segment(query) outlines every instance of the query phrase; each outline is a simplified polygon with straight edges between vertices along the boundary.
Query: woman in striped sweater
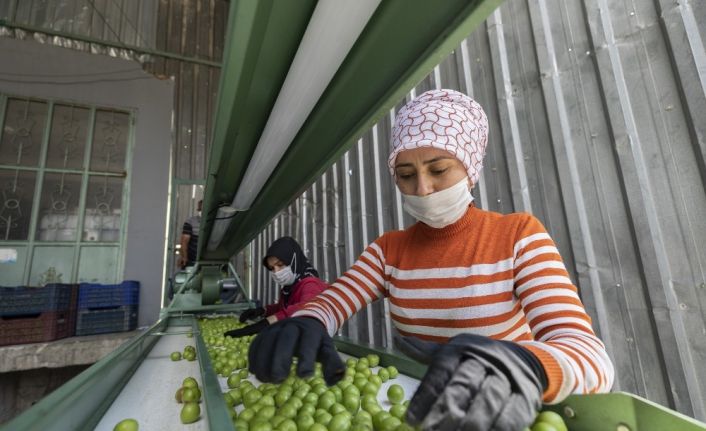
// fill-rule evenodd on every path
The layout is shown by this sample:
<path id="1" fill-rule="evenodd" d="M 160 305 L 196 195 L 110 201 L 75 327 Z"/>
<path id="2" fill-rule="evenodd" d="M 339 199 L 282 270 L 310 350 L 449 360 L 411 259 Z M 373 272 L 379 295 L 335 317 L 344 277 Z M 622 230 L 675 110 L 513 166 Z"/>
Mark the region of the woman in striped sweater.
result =
<path id="1" fill-rule="evenodd" d="M 401 336 L 397 345 L 406 353 L 430 364 L 409 406 L 406 419 L 413 424 L 421 424 L 424 429 L 519 430 L 531 423 L 542 403 L 556 403 L 573 393 L 606 392 L 613 386 L 613 366 L 600 339 L 595 335 L 589 318 L 551 237 L 536 218 L 526 213 L 503 215 L 476 208 L 470 191 L 479 178 L 488 135 L 487 117 L 479 104 L 467 96 L 452 90 L 431 90 L 412 101 L 399 111 L 393 131 L 389 168 L 404 199 L 404 209 L 420 221 L 403 231 L 388 232 L 371 243 L 350 270 L 288 320 L 267 328 L 254 341 L 250 350 L 250 369 L 262 381 L 280 381 L 286 377 L 293 356 L 298 356 L 298 375 L 312 373 L 314 360 L 322 361 L 326 381 L 331 384 L 341 378 L 344 368 L 330 338 L 352 314 L 376 300 L 389 297 L 391 318 Z"/>

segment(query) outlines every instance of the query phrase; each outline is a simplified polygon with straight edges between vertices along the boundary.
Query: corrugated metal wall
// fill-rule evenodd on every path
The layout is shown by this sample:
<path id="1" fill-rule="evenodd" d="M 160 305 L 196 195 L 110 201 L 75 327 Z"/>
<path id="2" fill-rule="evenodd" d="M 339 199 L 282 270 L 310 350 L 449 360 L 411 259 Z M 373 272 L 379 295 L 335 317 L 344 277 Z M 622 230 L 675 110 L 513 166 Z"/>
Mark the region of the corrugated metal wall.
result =
<path id="1" fill-rule="evenodd" d="M 469 92 L 484 106 L 490 118 L 491 136 L 482 179 L 474 191 L 477 203 L 483 208 L 500 212 L 529 211 L 543 221 L 557 243 L 586 306 L 615 363 L 618 376 L 615 389 L 632 392 L 706 421 L 706 211 L 706 1 L 635 0 L 631 2 L 600 0 L 509 0 L 430 74 L 415 90 L 416 94 L 436 86 Z M 301 196 L 296 199 L 249 245 L 254 296 L 272 303 L 278 292 L 259 262 L 268 244 L 281 235 L 297 237 L 323 278 L 331 281 L 348 268 L 365 246 L 384 231 L 406 227 L 412 220 L 401 211 L 401 200 L 385 167 L 393 111 L 373 128 Z M 391 331 L 384 304 L 378 303 L 353 318 L 342 332 L 352 338 L 385 346 Z"/>
<path id="2" fill-rule="evenodd" d="M 174 177 L 180 179 L 205 180 L 211 129 L 220 73 L 221 68 L 165 58 L 156 58 L 154 62 L 145 65 L 145 69 L 158 76 L 173 76 L 175 80 L 175 104 L 174 119 L 175 131 Z M 188 1 L 158 0 L 156 44 L 158 49 L 176 53 L 189 57 L 194 57 L 218 62 L 222 60 L 225 30 L 227 25 L 228 7 L 228 0 L 192 0 Z"/>

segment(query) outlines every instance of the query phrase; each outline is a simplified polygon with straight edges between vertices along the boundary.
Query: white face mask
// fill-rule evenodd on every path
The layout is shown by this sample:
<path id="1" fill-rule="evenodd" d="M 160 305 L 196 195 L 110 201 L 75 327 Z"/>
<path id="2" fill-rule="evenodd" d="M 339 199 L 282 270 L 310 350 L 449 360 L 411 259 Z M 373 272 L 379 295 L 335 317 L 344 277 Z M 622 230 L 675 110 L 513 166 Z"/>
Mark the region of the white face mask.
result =
<path id="1" fill-rule="evenodd" d="M 434 228 L 442 228 L 451 224 L 457 221 L 466 213 L 468 206 L 473 200 L 471 193 L 468 186 L 468 178 L 465 178 L 453 186 L 441 191 L 424 196 L 420 196 L 403 194 L 404 202 L 404 209 L 412 216 L 418 220 Z"/>
<path id="2" fill-rule="evenodd" d="M 284 267 L 280 270 L 276 272 L 270 272 L 271 279 L 277 284 L 281 286 L 286 286 L 290 285 L 294 283 L 296 279 L 296 275 L 292 269 L 292 265 L 296 265 L 296 253 L 293 253 L 292 264 Z"/>
<path id="3" fill-rule="evenodd" d="M 297 276 L 293 272 L 291 266 L 287 266 L 276 272 L 271 272 L 270 275 L 272 280 L 278 285 L 285 286 L 293 284 Z"/>

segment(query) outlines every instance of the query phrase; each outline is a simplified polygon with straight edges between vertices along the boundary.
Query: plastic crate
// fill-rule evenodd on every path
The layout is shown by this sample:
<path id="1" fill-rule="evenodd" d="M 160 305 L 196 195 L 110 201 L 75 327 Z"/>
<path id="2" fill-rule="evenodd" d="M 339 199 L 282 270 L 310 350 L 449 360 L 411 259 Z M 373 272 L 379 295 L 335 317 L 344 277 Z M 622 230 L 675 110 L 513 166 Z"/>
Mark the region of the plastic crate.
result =
<path id="1" fill-rule="evenodd" d="M 85 283 L 81 283 L 79 287 L 79 292 L 78 309 L 84 309 L 109 308 L 114 307 L 139 305 L 139 291 L 140 283 L 137 281 L 125 281 L 120 284 L 109 285 Z"/>
<path id="2" fill-rule="evenodd" d="M 17 316 L 37 314 L 48 312 L 55 312 L 67 310 L 76 306 L 77 285 L 73 284 L 50 284 L 43 287 L 0 287 L 0 316 Z"/>
<path id="3" fill-rule="evenodd" d="M 73 335 L 75 324 L 76 309 L 68 310 L 46 312 L 42 313 L 23 315 L 4 316 L 0 317 L 0 345 L 22 344 L 52 341 Z"/>
<path id="4" fill-rule="evenodd" d="M 109 308 L 87 309 L 79 309 L 77 313 L 75 335 L 88 335 L 115 332 L 121 332 L 133 330 L 137 327 L 138 306 L 136 305 Z"/>

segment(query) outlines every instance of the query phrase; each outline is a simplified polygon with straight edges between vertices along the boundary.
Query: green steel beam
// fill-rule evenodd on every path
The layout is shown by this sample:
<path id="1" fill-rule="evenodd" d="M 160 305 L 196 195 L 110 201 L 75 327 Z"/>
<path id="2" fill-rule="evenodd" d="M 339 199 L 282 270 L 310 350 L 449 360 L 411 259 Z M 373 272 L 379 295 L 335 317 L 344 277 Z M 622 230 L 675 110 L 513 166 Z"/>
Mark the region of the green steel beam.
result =
<path id="1" fill-rule="evenodd" d="M 217 106 L 219 120 L 215 124 L 206 195 L 208 200 L 207 210 L 210 217 L 203 220 L 199 248 L 202 257 L 210 259 L 225 259 L 241 249 L 280 211 L 314 181 L 364 133 L 394 106 L 494 10 L 503 0 L 449 0 L 433 2 L 426 0 L 383 0 L 289 148 L 273 174 L 260 192 L 248 211 L 237 213 L 218 248 L 211 252 L 205 251 L 217 203 L 231 203 L 261 131 L 261 126 L 246 136 L 237 123 L 244 120 L 233 111 L 223 111 L 236 105 L 251 107 L 253 97 L 245 98 L 242 93 L 253 94 L 255 85 L 237 73 L 231 73 L 231 60 L 238 55 L 243 59 L 244 51 L 242 37 L 250 36 L 242 25 L 238 34 L 238 22 L 227 33 L 227 42 L 232 45 L 226 55 L 227 60 L 221 76 L 232 82 L 222 82 L 220 100 Z M 271 107 L 274 101 L 257 98 L 257 109 L 262 109 L 261 102 Z M 250 86 L 250 91 L 232 92 L 237 85 Z M 223 115 L 233 113 L 232 122 L 225 125 Z M 260 62 L 271 55 L 262 49 Z M 235 143 L 226 151 L 223 144 L 227 143 Z M 288 39 L 299 41 L 299 34 Z M 270 29 L 260 28 L 258 34 Z M 228 104 L 223 103 L 225 99 L 233 100 Z"/>
<path id="2" fill-rule="evenodd" d="M 30 226 L 29 235 L 27 243 L 27 252 L 23 279 L 25 285 L 31 285 L 30 274 L 31 276 L 32 263 L 34 259 L 35 243 L 38 241 L 36 237 L 39 218 L 39 209 L 41 201 L 41 192 L 43 191 L 44 173 L 44 169 L 46 165 L 46 158 L 48 151 L 48 144 L 53 120 L 54 101 L 48 100 L 47 107 L 46 121 L 42 138 L 41 145 L 40 155 L 38 163 L 39 169 L 35 178 L 35 183 L 32 208 L 30 218 Z"/>
<path id="3" fill-rule="evenodd" d="M 0 18 L 0 26 L 32 32 L 36 32 L 70 39 L 77 41 L 100 45 L 120 49 L 126 49 L 141 54 L 146 54 L 176 60 L 184 62 L 219 68 L 221 67 L 221 63 L 217 61 L 209 60 L 196 57 L 182 55 L 161 50 L 113 42 L 98 38 L 66 32 L 54 30 L 53 29 L 19 23 L 13 20 L 9 21 Z"/>
<path id="4" fill-rule="evenodd" d="M 74 240 L 74 250 L 73 267 L 70 282 L 78 282 L 78 275 L 80 264 L 81 245 L 84 229 L 88 185 L 90 176 L 82 172 L 81 181 L 81 187 L 79 195 L 78 214 L 76 229 L 76 236 Z M 89 169 L 92 153 L 95 124 L 96 109 L 95 106 L 90 108 L 86 138 L 84 145 L 84 158 L 82 166 L 84 170 Z"/>
<path id="5" fill-rule="evenodd" d="M 240 183 L 289 68 L 315 6 L 315 0 L 287 1 L 261 0 L 243 0 L 231 4 L 224 54 L 224 67 L 221 73 L 206 186 L 207 193 L 204 197 L 202 229 L 199 238 L 200 249 L 205 248 L 218 205 L 231 202 L 235 185 Z M 219 259 L 225 260 L 229 257 L 221 253 Z"/>
<path id="6" fill-rule="evenodd" d="M 193 318 L 192 327 L 197 353 L 203 391 L 204 402 L 210 430 L 233 430 L 234 426 L 229 413 L 229 409 L 225 402 L 217 375 L 211 363 L 207 348 L 201 335 L 197 320 Z"/>

